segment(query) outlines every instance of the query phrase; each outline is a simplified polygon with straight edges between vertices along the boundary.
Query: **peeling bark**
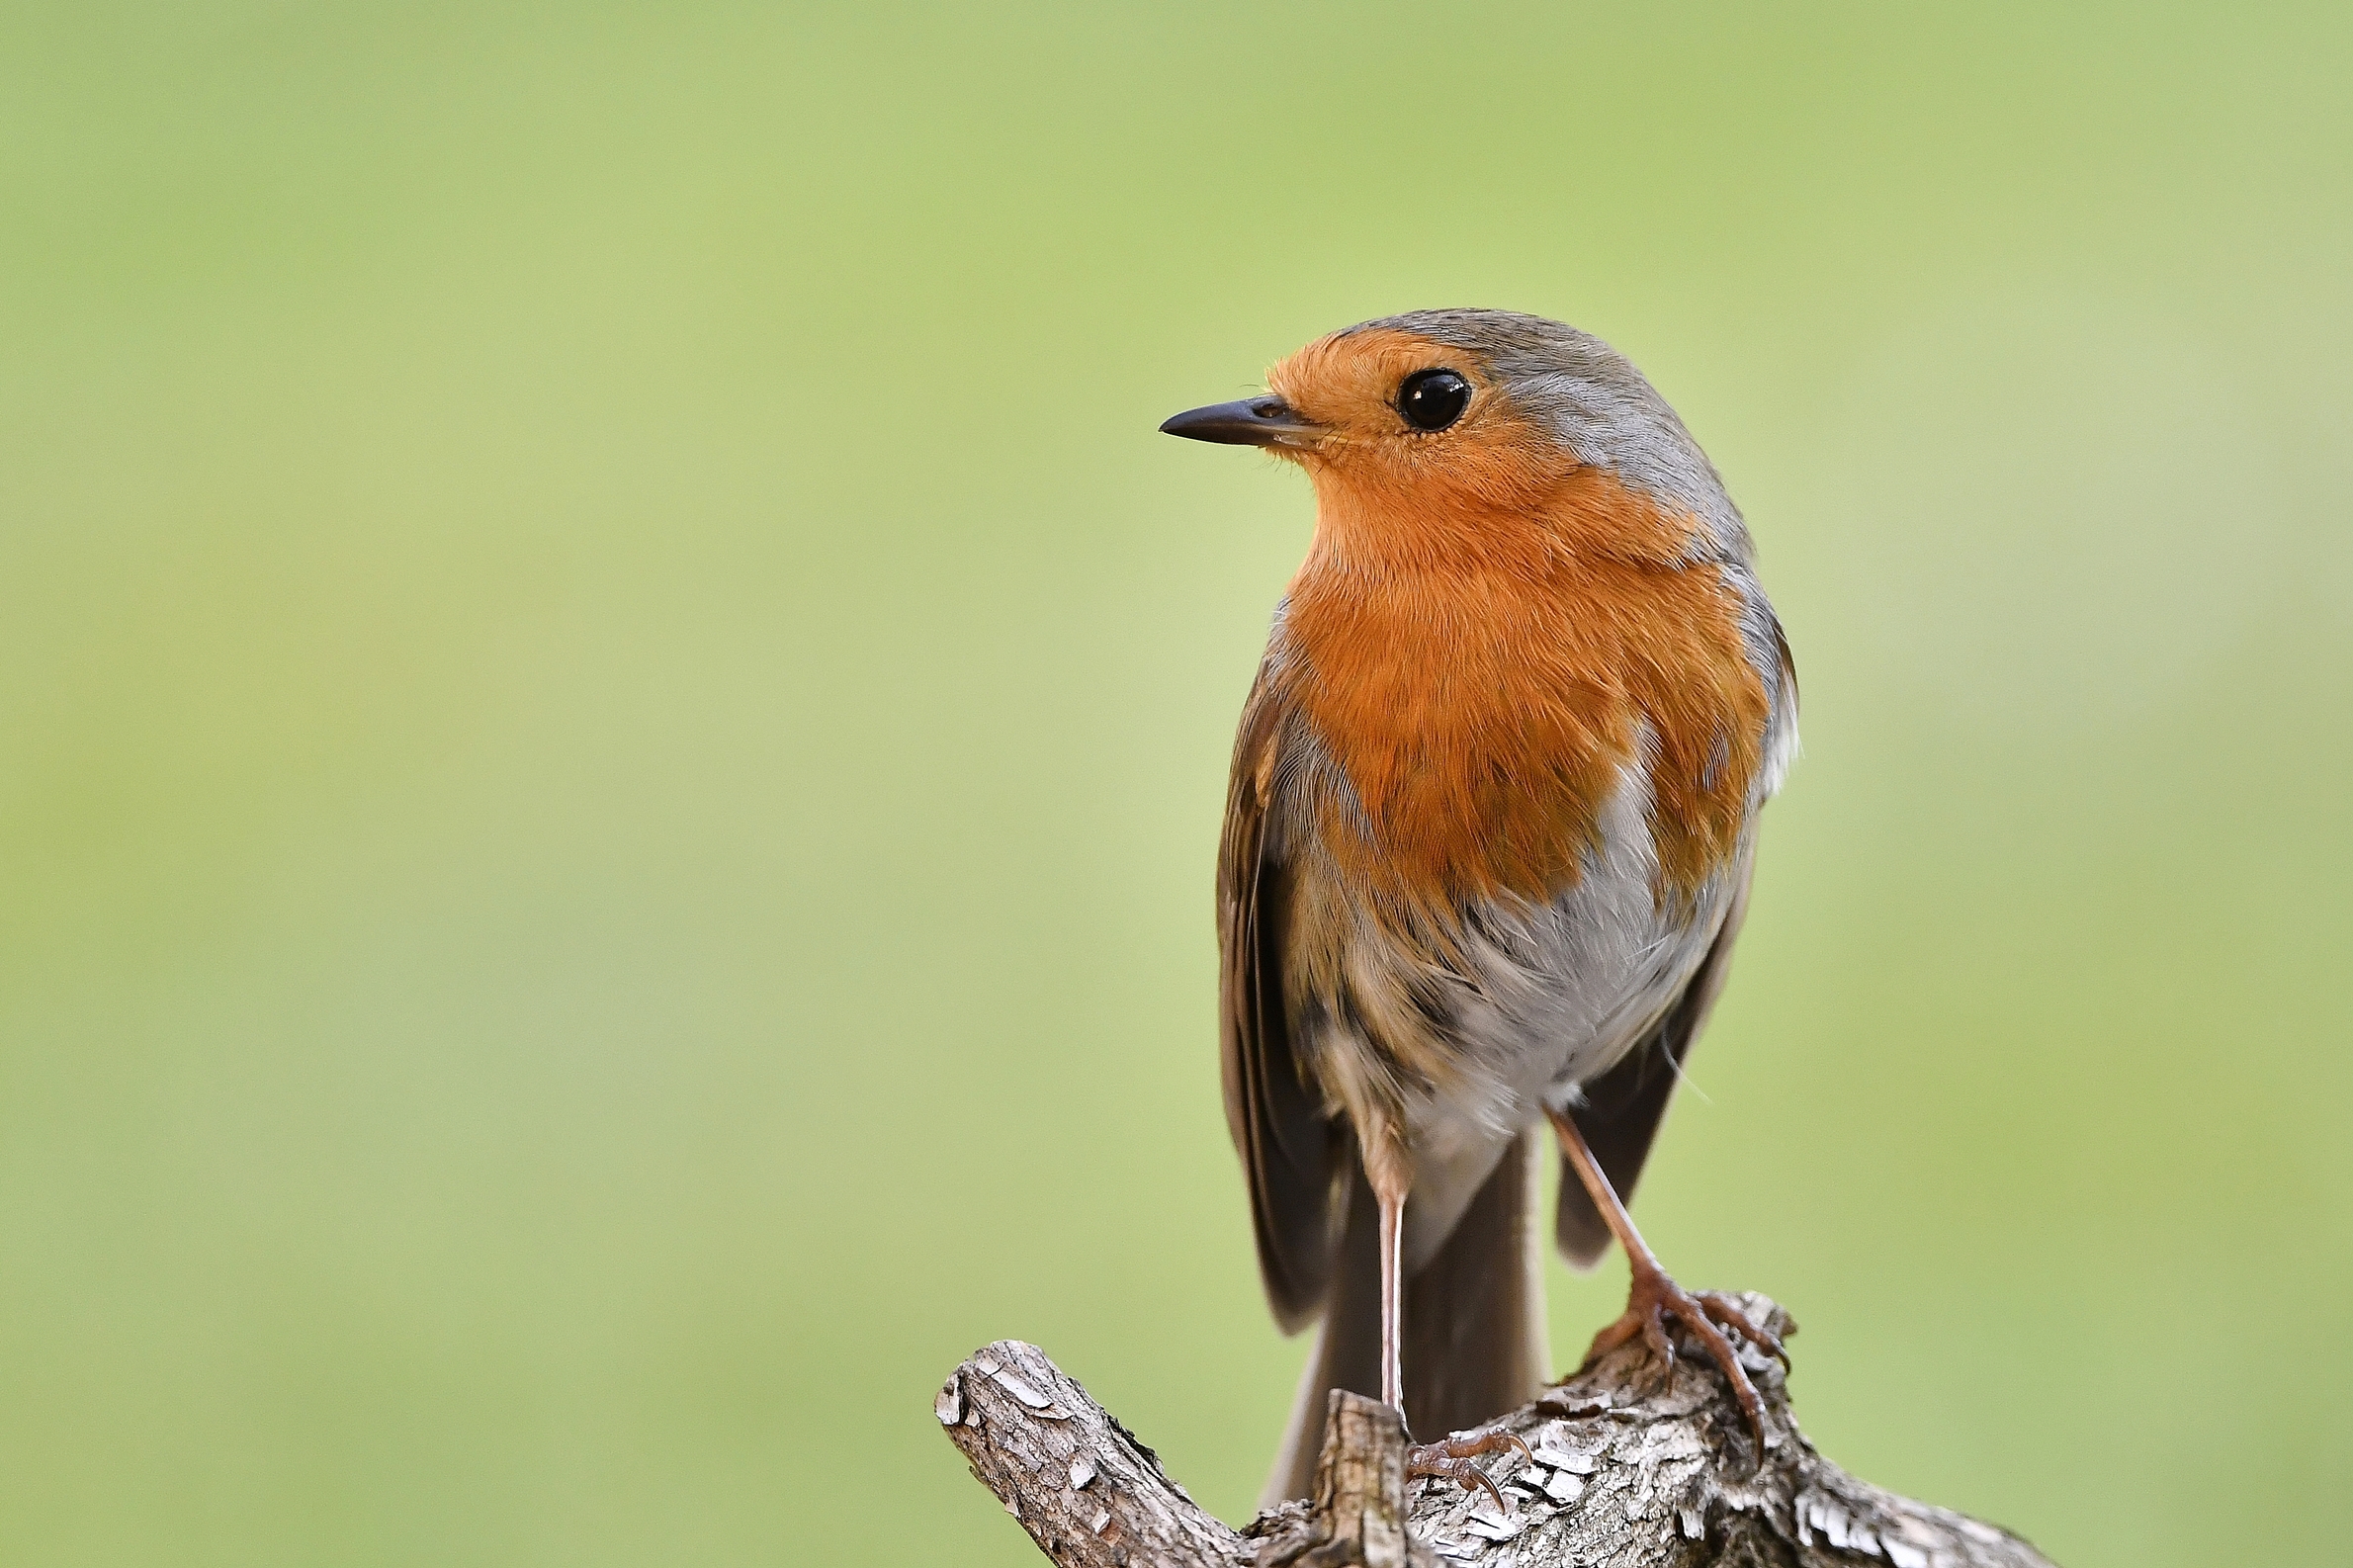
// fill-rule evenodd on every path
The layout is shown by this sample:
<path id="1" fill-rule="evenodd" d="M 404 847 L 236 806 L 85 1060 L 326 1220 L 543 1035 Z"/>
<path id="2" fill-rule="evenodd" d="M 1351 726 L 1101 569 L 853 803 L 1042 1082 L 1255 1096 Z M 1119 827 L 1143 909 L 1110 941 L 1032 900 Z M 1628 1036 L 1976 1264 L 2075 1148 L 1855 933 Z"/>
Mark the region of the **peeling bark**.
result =
<path id="1" fill-rule="evenodd" d="M 1066 1568 L 2052 1568 L 2046 1558 L 2008 1531 L 1870 1486 L 1821 1459 L 1794 1423 L 1781 1366 L 1750 1349 L 1742 1356 L 1766 1405 L 1766 1448 L 1760 1460 L 1754 1438 L 1720 1375 L 1697 1353 L 1684 1355 L 1664 1378 L 1637 1339 L 1495 1424 L 1527 1441 L 1533 1459 L 1507 1452 L 1481 1461 L 1511 1504 L 1500 1513 L 1485 1492 L 1404 1475 L 1407 1438 L 1395 1413 L 1361 1396 L 1334 1392 L 1313 1503 L 1285 1503 L 1237 1531 L 1200 1509 L 1163 1469 L 1157 1457 L 1034 1347 L 1009 1340 L 992 1345 L 958 1367 L 937 1396 L 934 1413 L 981 1479 L 1052 1561 Z M 1753 1293 L 1737 1299 L 1753 1320 L 1787 1338 L 1795 1327 L 1778 1304 Z"/>

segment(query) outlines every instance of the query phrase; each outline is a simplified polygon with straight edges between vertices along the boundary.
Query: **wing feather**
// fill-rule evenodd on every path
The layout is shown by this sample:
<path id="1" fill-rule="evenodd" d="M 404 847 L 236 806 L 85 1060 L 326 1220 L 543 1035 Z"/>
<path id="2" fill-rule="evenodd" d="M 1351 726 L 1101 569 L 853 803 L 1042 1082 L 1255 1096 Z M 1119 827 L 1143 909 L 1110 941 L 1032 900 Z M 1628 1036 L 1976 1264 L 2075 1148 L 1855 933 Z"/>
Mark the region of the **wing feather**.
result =
<path id="1" fill-rule="evenodd" d="M 1315 1318 L 1325 1299 L 1336 1248 L 1334 1161 L 1339 1138 L 1294 1054 L 1285 1003 L 1283 960 L 1289 914 L 1289 873 L 1267 828 L 1283 717 L 1263 669 L 1246 705 L 1235 756 L 1218 864 L 1222 1078 L 1229 1128 L 1245 1171 L 1263 1278 L 1273 1315 L 1287 1333 Z"/>

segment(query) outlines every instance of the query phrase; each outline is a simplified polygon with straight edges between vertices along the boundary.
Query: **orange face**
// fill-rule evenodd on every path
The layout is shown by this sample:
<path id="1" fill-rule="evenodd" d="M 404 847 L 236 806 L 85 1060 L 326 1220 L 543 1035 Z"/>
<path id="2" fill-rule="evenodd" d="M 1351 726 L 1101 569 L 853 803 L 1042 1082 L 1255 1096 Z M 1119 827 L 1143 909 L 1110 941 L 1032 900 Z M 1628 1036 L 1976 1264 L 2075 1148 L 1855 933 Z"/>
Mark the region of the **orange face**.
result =
<path id="1" fill-rule="evenodd" d="M 1268 387 L 1312 432 L 1269 449 L 1309 469 L 1319 495 L 1319 542 L 1351 557 L 1435 566 L 1448 560 L 1468 565 L 1567 552 L 1668 562 L 1684 557 L 1695 525 L 1626 490 L 1605 472 L 1582 465 L 1557 437 L 1521 411 L 1478 354 L 1399 329 L 1375 328 L 1331 335 L 1298 351 L 1268 372 Z M 1440 429 L 1418 428 L 1408 411 L 1417 379 L 1447 372 L 1468 384 L 1468 399 Z"/>

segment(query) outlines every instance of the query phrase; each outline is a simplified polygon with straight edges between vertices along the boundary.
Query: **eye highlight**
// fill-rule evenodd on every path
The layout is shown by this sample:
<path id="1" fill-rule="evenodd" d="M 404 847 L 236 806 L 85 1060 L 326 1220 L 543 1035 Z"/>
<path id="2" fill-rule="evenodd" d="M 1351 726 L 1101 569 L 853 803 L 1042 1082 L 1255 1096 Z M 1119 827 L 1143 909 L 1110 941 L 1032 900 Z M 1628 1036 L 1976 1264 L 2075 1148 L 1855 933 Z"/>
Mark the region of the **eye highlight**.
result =
<path id="1" fill-rule="evenodd" d="M 1402 417 L 1416 429 L 1428 432 L 1443 430 L 1459 419 L 1472 395 L 1472 385 L 1460 374 L 1448 369 L 1434 369 L 1417 373 L 1406 379 L 1399 390 L 1395 403 Z"/>

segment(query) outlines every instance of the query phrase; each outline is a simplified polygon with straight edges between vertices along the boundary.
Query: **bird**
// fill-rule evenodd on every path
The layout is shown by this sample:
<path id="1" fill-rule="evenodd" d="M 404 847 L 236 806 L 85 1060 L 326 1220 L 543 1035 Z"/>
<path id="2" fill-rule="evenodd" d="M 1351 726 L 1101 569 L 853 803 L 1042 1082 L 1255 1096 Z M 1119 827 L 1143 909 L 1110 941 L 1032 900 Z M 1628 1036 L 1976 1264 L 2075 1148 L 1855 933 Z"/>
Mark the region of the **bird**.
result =
<path id="1" fill-rule="evenodd" d="M 1265 1294 L 1284 1333 L 1320 1324 L 1264 1502 L 1310 1494 L 1330 1389 L 1376 1395 L 1417 1431 L 1454 1435 L 1411 1449 L 1411 1471 L 1494 1488 L 1475 1460 L 1519 1441 L 1479 1428 L 1535 1396 L 1547 1378 L 1537 1191 L 1547 1128 L 1561 1155 L 1553 1237 L 1572 1264 L 1591 1268 L 1614 1239 L 1630 1263 L 1627 1310 L 1597 1335 L 1588 1358 L 1637 1339 L 1675 1376 L 1673 1324 L 1702 1345 L 1763 1444 L 1763 1410 L 1734 1339 L 1781 1355 L 1780 1344 L 1725 1296 L 1684 1291 L 1643 1242 L 1625 1208 L 1685 1061 L 1721 991 L 1748 901 L 1761 812 L 1797 750 L 1797 684 L 1788 643 L 1758 578 L 1750 536 L 1717 472 L 1669 404 L 1628 359 L 1592 334 L 1547 318 L 1494 309 L 1442 308 L 1380 317 L 1320 337 L 1270 369 L 1263 394 L 1179 412 L 1160 429 L 1198 442 L 1255 446 L 1307 472 L 1316 503 L 1312 543 L 1279 603 L 1238 726 L 1217 866 L 1221 1075 Z"/>

